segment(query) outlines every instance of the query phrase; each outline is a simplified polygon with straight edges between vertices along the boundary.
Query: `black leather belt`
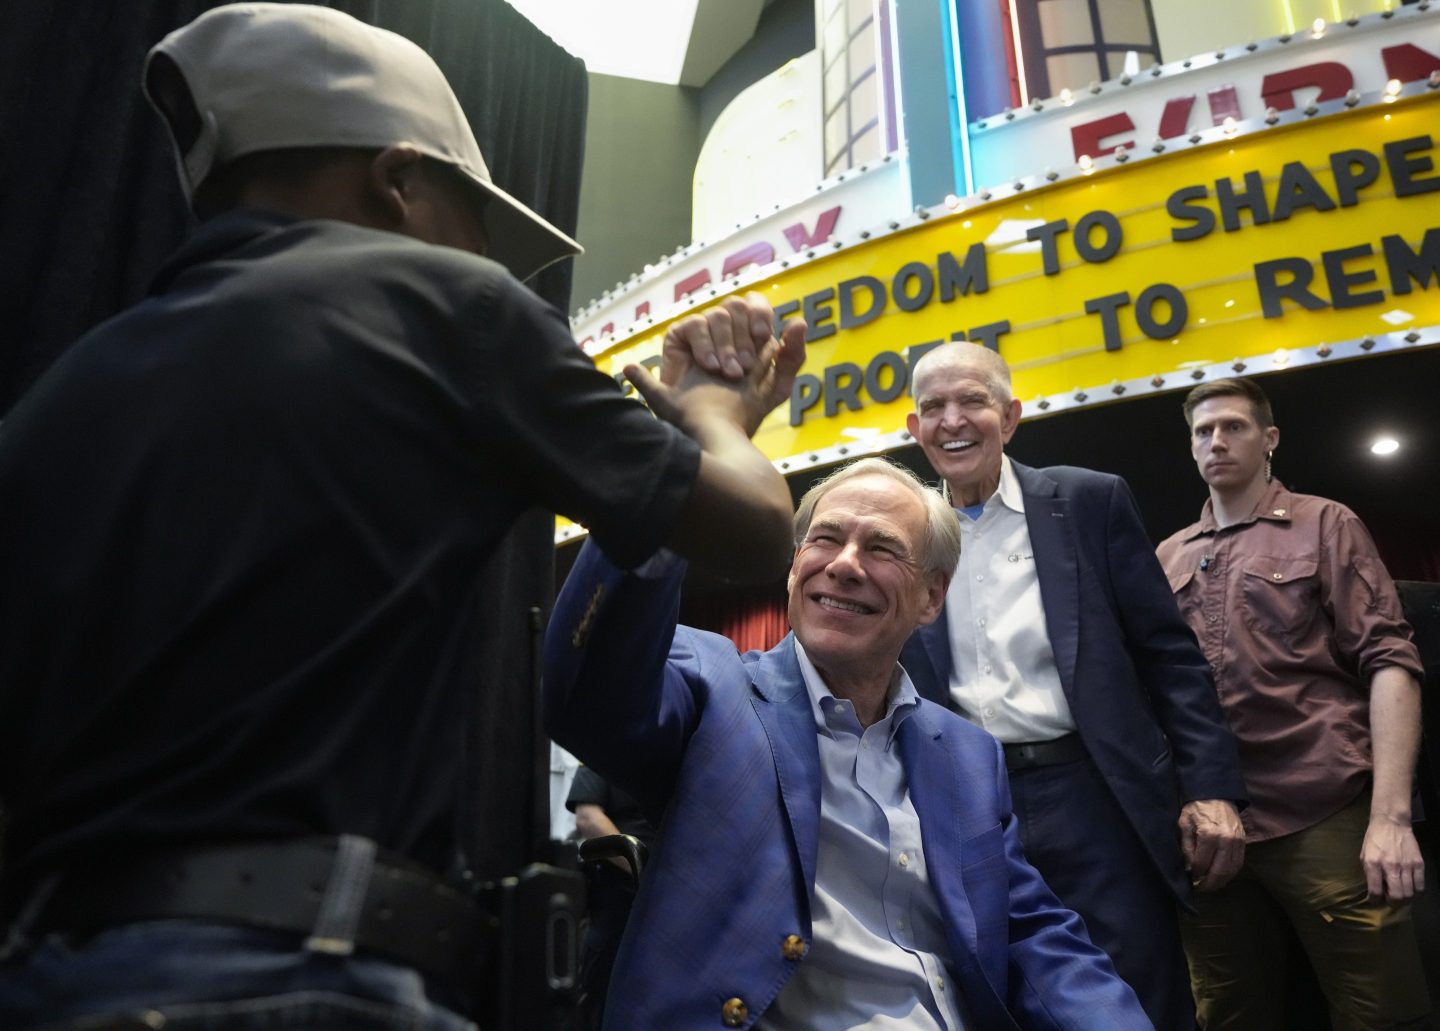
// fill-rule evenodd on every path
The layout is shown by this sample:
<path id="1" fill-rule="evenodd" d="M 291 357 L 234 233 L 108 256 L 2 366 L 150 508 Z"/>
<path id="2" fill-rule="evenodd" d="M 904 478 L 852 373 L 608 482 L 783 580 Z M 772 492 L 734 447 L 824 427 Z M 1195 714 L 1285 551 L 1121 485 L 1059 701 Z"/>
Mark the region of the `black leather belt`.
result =
<path id="1" fill-rule="evenodd" d="M 354 949 L 366 950 L 415 968 L 464 992 L 474 986 L 487 958 L 485 924 L 480 910 L 465 896 L 425 868 L 388 854 L 374 860 L 350 940 L 317 939 L 315 932 L 337 857 L 337 839 L 322 838 L 197 848 L 121 859 L 65 870 L 32 926 L 36 933 L 91 933 L 120 924 L 166 919 L 190 919 L 295 933 L 305 938 L 307 949 L 344 954 Z"/>
<path id="2" fill-rule="evenodd" d="M 1007 771 L 1012 772 L 1033 768 L 1057 765 L 1081 760 L 1088 755 L 1078 735 L 1073 733 L 1050 741 L 1003 744 Z"/>

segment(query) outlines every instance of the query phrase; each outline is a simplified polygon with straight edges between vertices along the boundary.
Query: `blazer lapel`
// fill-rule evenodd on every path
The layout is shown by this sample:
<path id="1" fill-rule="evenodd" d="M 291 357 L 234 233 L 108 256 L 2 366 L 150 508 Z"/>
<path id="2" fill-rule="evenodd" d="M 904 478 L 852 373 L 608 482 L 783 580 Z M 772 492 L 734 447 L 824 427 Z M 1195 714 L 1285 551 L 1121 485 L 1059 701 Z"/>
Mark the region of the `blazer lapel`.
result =
<path id="1" fill-rule="evenodd" d="M 1021 486 L 1027 523 L 1037 568 L 1037 574 L 1049 637 L 1063 689 L 1072 702 L 1078 646 L 1079 599 L 1078 557 L 1068 498 L 1057 497 L 1058 485 L 1044 473 L 1011 461 Z"/>
<path id="2" fill-rule="evenodd" d="M 932 667 L 917 677 L 911 670 L 911 678 L 922 695 L 938 705 L 950 708 L 949 685 L 952 666 L 951 647 L 947 608 L 942 608 L 939 617 L 930 624 L 921 627 L 915 632 L 922 645 L 925 657 Z"/>
<path id="3" fill-rule="evenodd" d="M 923 704 L 921 709 L 900 725 L 898 740 L 901 761 L 905 771 L 907 786 L 921 826 L 927 874 L 941 910 L 955 962 L 960 966 L 966 956 L 976 957 L 978 947 L 975 920 L 962 881 L 960 778 L 939 724 L 925 713 Z"/>
<path id="4" fill-rule="evenodd" d="M 791 633 L 776 647 L 759 658 L 751 668 L 753 688 L 752 704 L 770 744 L 781 796 L 807 889 L 813 890 L 816 873 L 821 782 L 816 722 L 794 651 L 794 639 Z"/>

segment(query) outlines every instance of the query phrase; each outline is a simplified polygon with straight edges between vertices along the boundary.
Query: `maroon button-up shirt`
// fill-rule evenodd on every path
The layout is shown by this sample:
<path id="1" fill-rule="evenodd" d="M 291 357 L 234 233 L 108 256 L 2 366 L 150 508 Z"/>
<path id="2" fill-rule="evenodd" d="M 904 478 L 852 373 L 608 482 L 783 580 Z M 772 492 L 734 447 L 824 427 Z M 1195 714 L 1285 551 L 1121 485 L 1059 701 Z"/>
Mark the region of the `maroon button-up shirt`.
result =
<path id="1" fill-rule="evenodd" d="M 1157 550 L 1181 610 L 1211 664 L 1222 703 L 1237 739 L 1250 805 L 1242 814 L 1250 842 L 1263 841 L 1309 827 L 1342 808 L 1368 785 L 1372 763 L 1369 718 L 1369 683 L 1376 670 L 1398 665 L 1420 678 L 1423 669 L 1394 586 L 1363 524 L 1348 508 L 1332 500 L 1289 492 L 1276 481 L 1247 519 L 1219 529 L 1207 500 L 1200 520 L 1164 541 Z"/>

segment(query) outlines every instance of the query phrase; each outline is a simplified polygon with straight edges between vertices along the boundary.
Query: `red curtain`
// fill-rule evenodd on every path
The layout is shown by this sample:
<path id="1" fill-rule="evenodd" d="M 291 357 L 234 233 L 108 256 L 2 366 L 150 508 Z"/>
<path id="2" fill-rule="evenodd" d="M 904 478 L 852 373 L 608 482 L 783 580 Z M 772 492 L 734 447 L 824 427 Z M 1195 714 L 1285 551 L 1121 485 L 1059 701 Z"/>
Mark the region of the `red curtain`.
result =
<path id="1" fill-rule="evenodd" d="M 732 640 L 742 652 L 752 650 L 767 650 L 777 644 L 789 632 L 784 585 L 763 588 L 729 589 L 686 598 L 682 604 L 681 621 L 685 625 L 722 634 Z"/>

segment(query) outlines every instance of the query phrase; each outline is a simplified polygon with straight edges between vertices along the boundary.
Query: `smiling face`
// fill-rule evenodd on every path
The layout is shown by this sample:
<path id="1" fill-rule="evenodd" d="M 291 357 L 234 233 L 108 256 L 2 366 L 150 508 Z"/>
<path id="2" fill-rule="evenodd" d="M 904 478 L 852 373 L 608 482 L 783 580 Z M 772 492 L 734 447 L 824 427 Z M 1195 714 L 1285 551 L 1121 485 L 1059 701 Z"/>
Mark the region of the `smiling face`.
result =
<path id="1" fill-rule="evenodd" d="M 1266 453 L 1274 450 L 1278 443 L 1279 431 L 1275 426 L 1262 427 L 1248 398 L 1236 395 L 1225 395 L 1209 398 L 1196 405 L 1191 415 L 1191 451 L 1201 476 L 1214 492 L 1222 496 L 1237 495 L 1258 487 L 1263 480 Z"/>
<path id="2" fill-rule="evenodd" d="M 798 640 L 835 694 L 839 685 L 853 683 L 888 684 L 904 642 L 916 627 L 934 621 L 944 603 L 946 573 L 922 571 L 928 522 L 925 507 L 909 488 L 886 475 L 864 474 L 843 481 L 824 493 L 816 504 L 807 533 L 797 548 L 789 578 L 789 620 Z"/>
<path id="3" fill-rule="evenodd" d="M 950 351 L 943 347 L 926 355 L 917 365 L 912 386 L 917 408 L 907 418 L 907 428 L 923 449 L 932 466 L 949 486 L 954 502 L 965 505 L 980 504 L 998 488 L 1004 445 L 1010 441 L 1020 420 L 1021 404 L 999 391 L 999 385 L 974 359 L 982 356 L 964 351 Z M 952 348 L 975 347 L 956 343 Z"/>

